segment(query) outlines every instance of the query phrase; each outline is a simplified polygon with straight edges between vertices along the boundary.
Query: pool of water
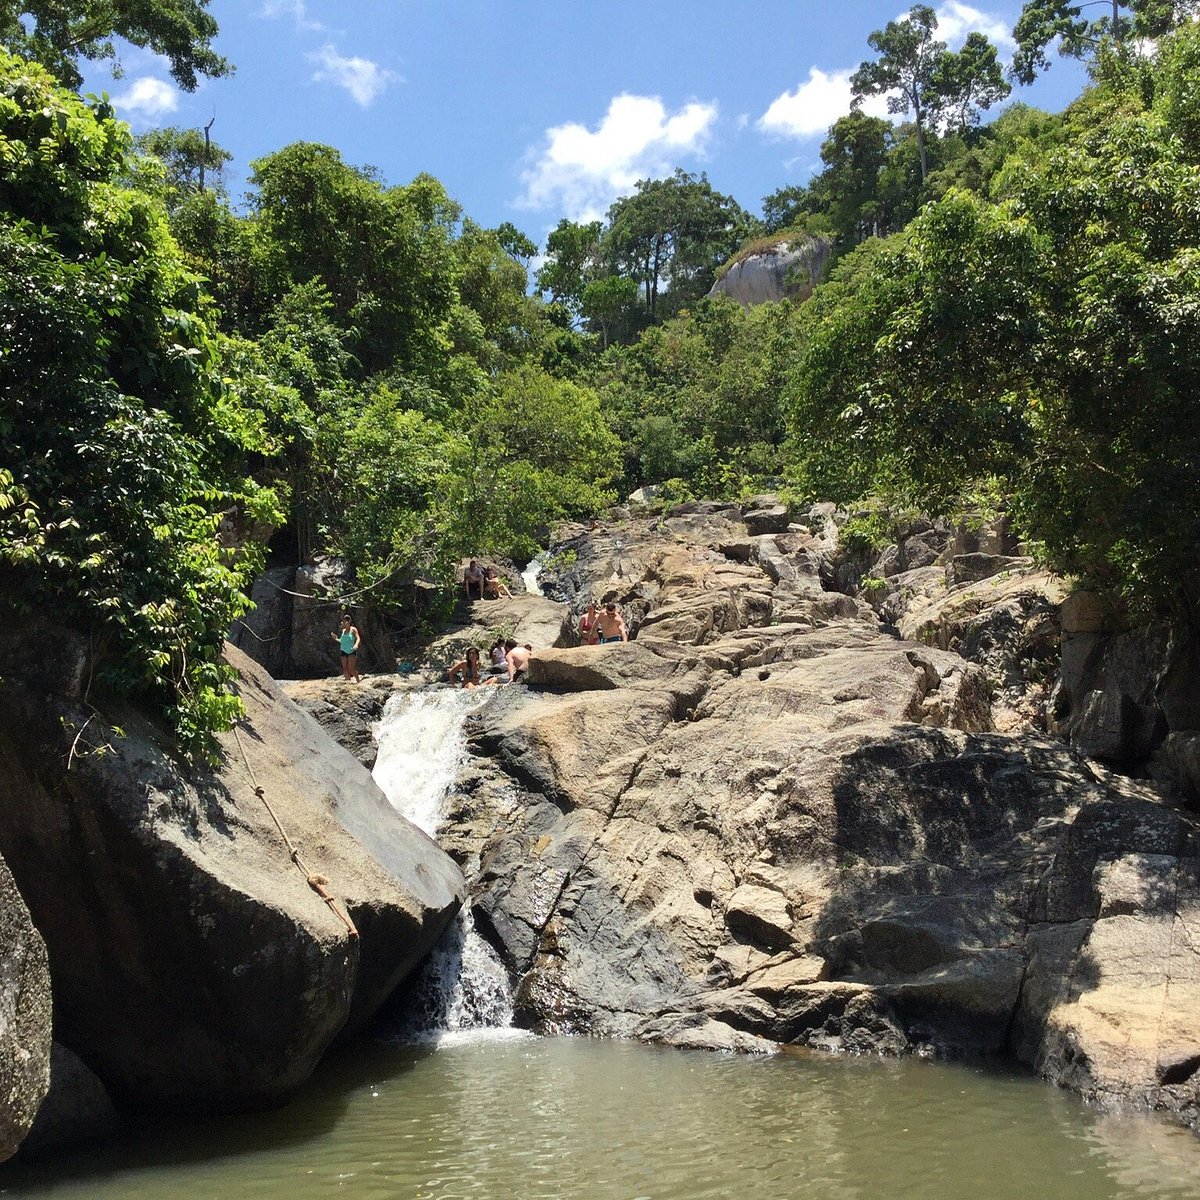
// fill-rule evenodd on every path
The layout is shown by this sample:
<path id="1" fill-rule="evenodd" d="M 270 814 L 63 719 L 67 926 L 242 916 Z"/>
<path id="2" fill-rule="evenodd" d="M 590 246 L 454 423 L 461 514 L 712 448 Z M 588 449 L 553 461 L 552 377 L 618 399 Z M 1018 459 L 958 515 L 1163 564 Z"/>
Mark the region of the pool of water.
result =
<path id="1" fill-rule="evenodd" d="M 0 1172 L 0 1194 L 10 1196 L 152 1200 L 314 1200 L 331 1196 L 359 1200 L 552 1200 L 725 1200 L 732 1197 L 832 1200 L 923 1198 L 930 1200 L 1091 1200 L 1150 1197 L 1194 1200 L 1200 1193 L 1200 1140 L 1152 1117 L 1102 1115 L 1028 1078 L 975 1068 L 819 1056 L 759 1058 L 672 1050 L 588 1039 L 545 1039 L 492 1032 L 451 1036 L 435 1046 L 364 1045 L 326 1066 L 293 1104 L 274 1112 L 143 1131 L 119 1145 L 20 1174 Z"/>

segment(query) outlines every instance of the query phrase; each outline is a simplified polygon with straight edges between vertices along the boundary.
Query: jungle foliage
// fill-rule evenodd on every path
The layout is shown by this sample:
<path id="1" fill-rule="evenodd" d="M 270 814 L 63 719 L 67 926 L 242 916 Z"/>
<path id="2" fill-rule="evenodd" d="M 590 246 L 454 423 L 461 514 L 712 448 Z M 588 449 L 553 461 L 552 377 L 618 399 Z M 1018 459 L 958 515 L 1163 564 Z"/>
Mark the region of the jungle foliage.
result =
<path id="1" fill-rule="evenodd" d="M 898 125 L 853 111 L 830 128 L 817 175 L 767 196 L 761 220 L 693 174 L 642 181 L 595 223 L 560 222 L 531 281 L 536 245 L 512 225 L 479 226 L 431 176 L 396 185 L 321 144 L 297 142 L 253 162 L 247 205 L 231 208 L 219 175 L 228 155 L 198 131 L 161 129 L 134 142 L 104 103 L 82 100 L 34 60 L 72 82 L 79 56 L 105 55 L 114 35 L 167 52 L 182 83 L 228 67 L 214 55 L 204 0 L 149 0 L 116 8 L 58 1 L 1 10 L 0 110 L 0 602 L 10 623 L 47 608 L 89 637 L 97 681 L 154 703 L 193 751 L 237 715 L 218 652 L 273 530 L 272 551 L 302 561 L 317 554 L 342 556 L 356 583 L 384 603 L 416 578 L 443 583 L 462 554 L 532 555 L 554 520 L 592 515 L 641 483 L 662 485 L 666 495 L 731 497 L 782 486 L 798 497 L 854 503 L 864 497 L 946 513 L 982 491 L 1004 498 L 1047 562 L 1146 606 L 1177 604 L 1200 538 L 1200 39 L 1189 5 L 1144 0 L 1083 18 L 1073 5 L 1030 0 L 1017 27 L 1018 69 L 1042 69 L 1051 50 L 1089 55 L 1095 83 L 1060 116 L 1013 105 L 984 127 L 979 112 L 1004 94 L 993 49 L 976 41 L 946 52 L 924 5 L 873 37 L 856 85 L 864 96 L 901 71 L 910 121 Z M 837 264 L 809 298 L 747 309 L 709 290 L 728 260 L 763 238 L 827 237 Z M 1159 37 L 1153 59 L 1139 54 L 1132 34 Z"/>

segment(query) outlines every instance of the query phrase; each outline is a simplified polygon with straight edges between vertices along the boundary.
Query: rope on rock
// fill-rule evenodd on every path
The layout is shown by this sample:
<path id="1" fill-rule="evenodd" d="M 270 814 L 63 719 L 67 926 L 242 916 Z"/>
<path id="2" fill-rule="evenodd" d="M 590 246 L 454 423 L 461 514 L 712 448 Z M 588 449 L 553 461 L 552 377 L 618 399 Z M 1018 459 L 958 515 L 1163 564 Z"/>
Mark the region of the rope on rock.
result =
<path id="1" fill-rule="evenodd" d="M 258 782 L 250 763 L 236 725 L 234 725 L 233 732 L 255 794 L 262 802 L 275 825 L 287 848 L 291 860 L 304 875 L 309 886 L 324 902 L 345 927 L 349 940 L 358 940 L 359 932 L 346 912 L 340 908 L 335 897 L 327 888 L 329 881 L 325 876 L 311 871 L 295 846 L 266 796 L 263 788 Z"/>

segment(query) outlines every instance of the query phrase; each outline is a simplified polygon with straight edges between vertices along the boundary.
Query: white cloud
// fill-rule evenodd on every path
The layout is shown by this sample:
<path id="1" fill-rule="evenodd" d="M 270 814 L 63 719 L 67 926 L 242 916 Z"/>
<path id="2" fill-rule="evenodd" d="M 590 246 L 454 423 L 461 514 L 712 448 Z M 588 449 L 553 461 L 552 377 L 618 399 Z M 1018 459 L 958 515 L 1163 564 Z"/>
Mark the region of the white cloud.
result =
<path id="1" fill-rule="evenodd" d="M 326 44 L 321 50 L 307 55 L 308 59 L 319 64 L 319 68 L 312 76 L 313 81 L 332 83 L 348 91 L 357 104 L 364 108 L 369 107 L 391 83 L 402 81 L 401 77 L 366 58 L 341 56 L 332 45 Z"/>
<path id="2" fill-rule="evenodd" d="M 792 91 L 783 93 L 774 100 L 756 124 L 766 134 L 803 139 L 824 134 L 835 121 L 849 112 L 853 98 L 850 85 L 851 69 L 830 73 L 811 67 L 808 80 Z M 861 109 L 869 115 L 887 116 L 887 101 L 885 96 L 872 96 L 865 99 Z"/>
<path id="3" fill-rule="evenodd" d="M 113 97 L 113 104 L 128 119 L 152 122 L 163 115 L 177 110 L 180 96 L 179 89 L 169 83 L 155 77 L 143 77 L 136 80 L 121 94 Z"/>
<path id="4" fill-rule="evenodd" d="M 263 0 L 257 16 L 266 19 L 277 19 L 284 16 L 291 16 L 299 30 L 326 32 L 326 26 L 308 16 L 306 0 Z"/>
<path id="5" fill-rule="evenodd" d="M 935 35 L 937 39 L 947 42 L 951 47 L 958 48 L 970 32 L 982 32 L 992 41 L 1002 47 L 1014 45 L 1011 35 L 1010 21 L 1000 16 L 987 13 L 956 0 L 949 0 L 935 9 L 938 25 Z"/>
<path id="6" fill-rule="evenodd" d="M 631 192 L 637 180 L 667 173 L 679 164 L 680 158 L 702 155 L 717 117 L 717 105 L 693 101 L 671 115 L 658 97 L 622 94 L 613 98 L 603 119 L 593 131 L 574 121 L 548 129 L 541 151 L 531 151 L 521 178 L 525 189 L 517 204 L 527 209 L 554 208 L 575 220 L 598 219 L 618 196 Z"/>

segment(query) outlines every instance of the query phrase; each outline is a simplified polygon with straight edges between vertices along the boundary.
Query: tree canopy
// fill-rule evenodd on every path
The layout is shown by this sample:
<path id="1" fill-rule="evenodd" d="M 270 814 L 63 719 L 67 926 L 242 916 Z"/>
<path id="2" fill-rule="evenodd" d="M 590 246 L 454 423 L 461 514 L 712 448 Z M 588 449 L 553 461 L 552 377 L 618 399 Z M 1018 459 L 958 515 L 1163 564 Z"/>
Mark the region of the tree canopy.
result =
<path id="1" fill-rule="evenodd" d="M 211 45 L 218 32 L 218 25 L 207 9 L 210 0 L 93 0 L 0 0 L 0 44 L 24 57 L 41 63 L 67 85 L 75 88 L 80 84 L 79 60 L 111 60 L 120 71 L 115 38 L 166 56 L 172 76 L 185 91 L 195 90 L 200 76 L 217 77 L 231 73 L 232 67 Z"/>

